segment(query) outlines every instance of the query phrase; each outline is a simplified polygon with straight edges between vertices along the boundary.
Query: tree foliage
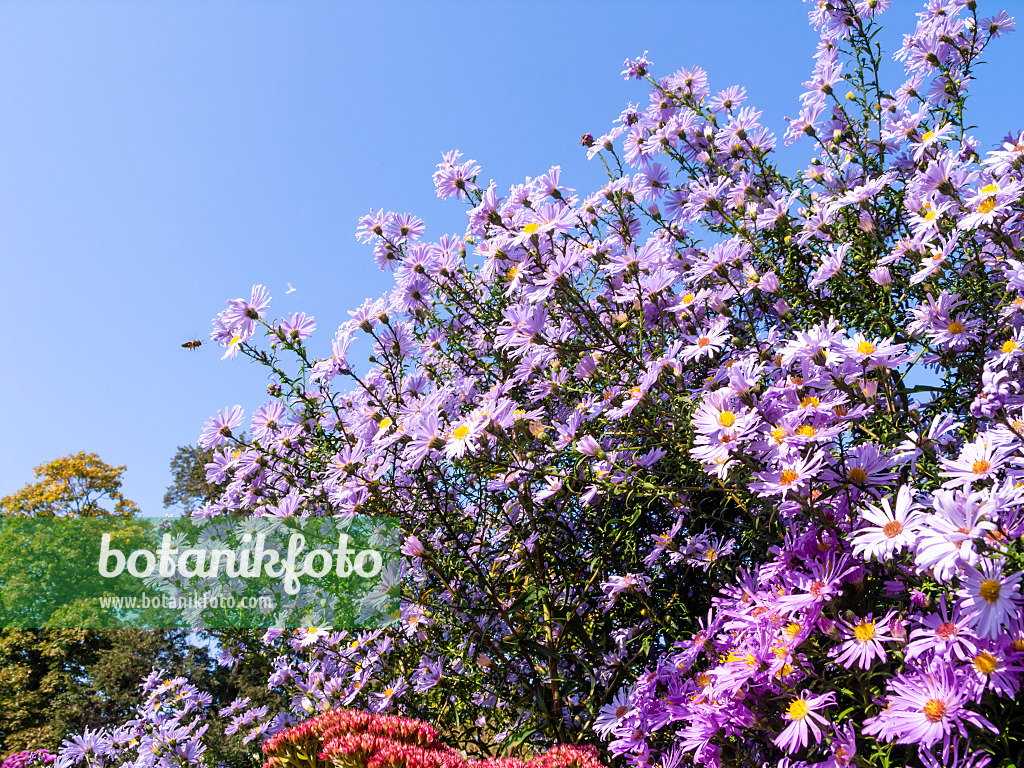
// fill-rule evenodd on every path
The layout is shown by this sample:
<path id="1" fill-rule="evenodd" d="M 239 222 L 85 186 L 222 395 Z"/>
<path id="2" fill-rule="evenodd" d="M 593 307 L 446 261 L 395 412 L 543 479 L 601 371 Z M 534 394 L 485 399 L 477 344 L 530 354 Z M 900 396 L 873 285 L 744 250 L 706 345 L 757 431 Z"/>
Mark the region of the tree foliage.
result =
<path id="1" fill-rule="evenodd" d="M 37 466 L 33 472 L 38 481 L 28 484 L 17 493 L 0 498 L 0 515 L 49 517 L 58 516 L 133 516 L 139 511 L 135 503 L 125 498 L 121 492 L 122 476 L 127 466 L 113 467 L 102 462 L 95 453 L 78 452 Z"/>

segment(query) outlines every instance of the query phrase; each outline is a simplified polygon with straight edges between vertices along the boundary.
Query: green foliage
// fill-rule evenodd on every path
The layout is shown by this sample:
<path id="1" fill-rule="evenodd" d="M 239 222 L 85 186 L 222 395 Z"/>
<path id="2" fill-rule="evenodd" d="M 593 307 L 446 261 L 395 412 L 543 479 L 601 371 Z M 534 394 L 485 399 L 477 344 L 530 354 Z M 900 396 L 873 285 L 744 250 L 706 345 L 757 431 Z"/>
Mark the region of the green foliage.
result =
<path id="1" fill-rule="evenodd" d="M 207 482 L 205 465 L 213 461 L 214 452 L 210 449 L 203 449 L 196 446 L 179 446 L 170 464 L 173 479 L 163 498 L 163 506 L 167 508 L 176 507 L 187 513 L 208 502 L 216 500 L 223 491 L 224 484 L 211 484 Z"/>

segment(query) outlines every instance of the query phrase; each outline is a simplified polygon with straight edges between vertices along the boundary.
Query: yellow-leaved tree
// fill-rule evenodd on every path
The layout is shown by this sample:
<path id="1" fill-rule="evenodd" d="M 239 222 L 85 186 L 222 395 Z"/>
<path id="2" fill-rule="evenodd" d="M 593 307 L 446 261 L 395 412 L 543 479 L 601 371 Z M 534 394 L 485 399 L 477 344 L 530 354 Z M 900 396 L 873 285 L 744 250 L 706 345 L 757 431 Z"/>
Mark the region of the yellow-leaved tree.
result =
<path id="1" fill-rule="evenodd" d="M 113 467 L 105 463 L 94 453 L 79 452 L 37 466 L 33 471 L 37 481 L 28 484 L 17 492 L 0 499 L 0 514 L 7 516 L 23 516 L 46 517 L 58 516 L 91 517 L 105 516 L 130 517 L 139 512 L 136 504 L 121 494 L 121 477 L 127 466 Z"/>

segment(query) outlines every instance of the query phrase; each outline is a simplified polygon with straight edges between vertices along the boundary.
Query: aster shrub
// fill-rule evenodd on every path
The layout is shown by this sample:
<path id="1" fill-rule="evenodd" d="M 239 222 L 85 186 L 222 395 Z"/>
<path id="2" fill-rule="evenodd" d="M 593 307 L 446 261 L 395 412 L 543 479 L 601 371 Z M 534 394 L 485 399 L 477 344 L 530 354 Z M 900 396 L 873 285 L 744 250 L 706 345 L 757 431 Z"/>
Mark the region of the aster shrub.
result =
<path id="1" fill-rule="evenodd" d="M 370 212 L 356 234 L 397 282 L 393 291 L 352 311 L 325 353 L 309 340 L 316 324 L 305 313 L 272 320 L 266 288 L 228 303 L 212 333 L 230 358 L 246 354 L 271 371 L 270 400 L 253 415 L 244 440 L 239 406 L 209 420 L 198 445 L 215 451 L 207 476 L 226 490 L 196 515 L 385 514 L 402 522 L 404 563 L 387 580 L 403 596 L 399 626 L 369 631 L 270 631 L 257 644 L 237 634 L 228 652 L 278 655 L 270 683 L 292 694 L 292 711 L 245 718 L 250 735 L 280 731 L 312 713 L 350 706 L 427 718 L 452 745 L 511 755 L 520 744 L 589 742 L 606 745 L 610 760 L 633 765 L 950 765 L 1019 764 L 1024 723 L 1018 697 L 1024 658 L 1021 608 L 1024 268 L 1021 252 L 1024 133 L 987 152 L 969 134 L 966 101 L 984 46 L 1014 27 L 1006 13 L 981 18 L 973 0 L 930 0 L 894 57 L 906 68 L 902 85 L 883 84 L 878 20 L 890 0 L 827 0 L 808 14 L 821 39 L 799 111 L 783 137 L 813 151 L 806 170 L 787 176 L 773 161 L 776 138 L 737 85 L 715 93 L 699 67 L 656 78 L 646 56 L 626 62 L 625 76 L 649 83 L 649 102 L 625 110 L 608 134 L 582 138 L 589 156 L 608 168 L 609 183 L 587 195 L 568 188 L 558 167 L 503 192 L 457 151 L 446 154 L 433 177 L 439 195 L 468 205 L 467 231 L 427 242 L 423 221 L 408 213 Z"/>

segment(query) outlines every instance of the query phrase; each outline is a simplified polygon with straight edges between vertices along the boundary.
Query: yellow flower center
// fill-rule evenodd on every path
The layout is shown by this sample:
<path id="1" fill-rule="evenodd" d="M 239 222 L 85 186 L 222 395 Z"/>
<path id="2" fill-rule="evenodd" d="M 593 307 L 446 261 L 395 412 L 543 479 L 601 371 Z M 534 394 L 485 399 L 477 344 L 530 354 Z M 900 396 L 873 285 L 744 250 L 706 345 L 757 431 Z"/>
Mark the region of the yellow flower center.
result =
<path id="1" fill-rule="evenodd" d="M 923 706 L 923 712 L 927 720 L 934 723 L 942 720 L 946 712 L 946 704 L 942 700 L 936 699 L 931 699 Z"/>
<path id="2" fill-rule="evenodd" d="M 797 636 L 802 629 L 801 625 L 797 622 L 791 622 L 784 628 L 784 634 L 791 640 Z"/>
<path id="3" fill-rule="evenodd" d="M 935 219 L 937 215 L 937 211 L 933 210 L 929 210 L 924 214 L 924 219 L 929 222 Z"/>
<path id="4" fill-rule="evenodd" d="M 866 355 L 869 355 L 875 352 L 877 346 L 873 343 L 865 340 L 858 343 L 856 348 L 858 353 Z"/>
<path id="5" fill-rule="evenodd" d="M 980 475 L 984 474 L 990 470 L 991 466 L 990 462 L 983 460 L 976 460 L 972 465 L 971 469 L 974 474 Z"/>
<path id="6" fill-rule="evenodd" d="M 848 479 L 852 482 L 862 484 L 867 480 L 867 472 L 862 467 L 852 467 L 847 474 Z"/>
<path id="7" fill-rule="evenodd" d="M 979 593 L 980 597 L 988 603 L 993 604 L 997 602 L 1000 596 L 1001 589 L 1001 585 L 999 581 L 994 579 L 987 579 L 980 586 Z"/>
<path id="8" fill-rule="evenodd" d="M 871 640 L 875 637 L 875 622 L 864 621 L 854 627 L 854 637 L 858 642 L 865 643 Z"/>
<path id="9" fill-rule="evenodd" d="M 519 265 L 514 265 L 508 270 L 507 277 L 508 280 L 511 281 L 516 277 L 519 269 Z"/>
<path id="10" fill-rule="evenodd" d="M 735 415 L 730 411 L 724 411 L 719 414 L 718 420 L 720 425 L 727 428 L 732 426 L 735 422 Z"/>
<path id="11" fill-rule="evenodd" d="M 532 234 L 538 231 L 540 227 L 536 222 L 531 222 L 526 224 L 523 230 L 526 234 Z"/>
<path id="12" fill-rule="evenodd" d="M 780 484 L 784 486 L 789 486 L 799 478 L 798 473 L 790 469 L 786 469 L 781 472 L 780 479 Z"/>
<path id="13" fill-rule="evenodd" d="M 992 211 L 996 206 L 996 199 L 993 197 L 988 197 L 981 202 L 976 208 L 976 212 L 983 214 L 986 214 Z"/>
<path id="14" fill-rule="evenodd" d="M 995 670 L 998 663 L 996 657 L 987 651 L 983 651 L 974 658 L 973 663 L 974 667 L 983 675 L 991 675 Z"/>
<path id="15" fill-rule="evenodd" d="M 807 715 L 809 711 L 809 707 L 805 700 L 801 698 L 792 701 L 787 710 L 787 714 L 790 719 L 796 721 L 804 719 Z"/>
<path id="16" fill-rule="evenodd" d="M 688 305 L 695 300 L 695 295 L 692 293 L 688 293 L 682 297 L 682 301 L 684 305 Z"/>
<path id="17" fill-rule="evenodd" d="M 815 407 L 820 406 L 820 400 L 815 396 L 807 396 L 802 399 L 800 403 L 800 408 Z"/>
<path id="18" fill-rule="evenodd" d="M 947 328 L 947 332 L 952 335 L 957 335 L 963 332 L 964 328 L 963 324 L 958 321 L 952 321 Z"/>
<path id="19" fill-rule="evenodd" d="M 931 140 L 935 136 L 934 131 L 928 130 L 922 137 L 922 143 L 925 143 Z"/>
<path id="20" fill-rule="evenodd" d="M 465 425 L 461 425 L 455 429 L 453 433 L 453 439 L 460 440 L 466 436 L 469 432 L 469 428 Z"/>
<path id="21" fill-rule="evenodd" d="M 996 184 L 991 184 L 984 186 L 981 190 L 981 192 L 986 195 L 994 195 L 999 192 L 999 186 Z"/>
<path id="22" fill-rule="evenodd" d="M 817 432 L 816 428 L 810 425 L 804 425 L 797 429 L 798 434 L 804 437 L 813 437 Z"/>
<path id="23" fill-rule="evenodd" d="M 1001 351 L 1005 354 L 1011 353 L 1016 350 L 1018 344 L 1013 340 L 1008 340 L 1001 346 Z"/>

